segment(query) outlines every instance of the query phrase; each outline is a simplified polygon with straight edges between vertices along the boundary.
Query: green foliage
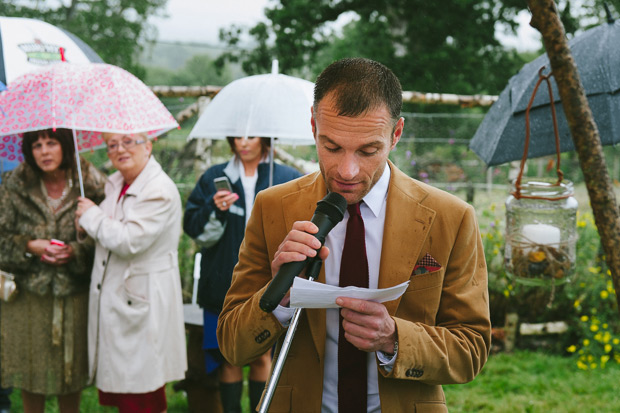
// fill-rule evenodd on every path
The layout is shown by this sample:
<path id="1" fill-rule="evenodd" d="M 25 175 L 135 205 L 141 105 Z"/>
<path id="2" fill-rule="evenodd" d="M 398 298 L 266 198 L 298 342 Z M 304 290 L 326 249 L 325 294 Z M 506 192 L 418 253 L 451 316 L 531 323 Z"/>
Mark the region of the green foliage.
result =
<path id="1" fill-rule="evenodd" d="M 65 2 L 44 2 L 33 0 L 7 0 L 0 3 L 0 15 L 35 18 L 63 28 L 78 36 L 96 51 L 105 62 L 122 67 L 140 77 L 144 76 L 144 68 L 138 64 L 137 57 L 144 43 L 154 39 L 156 34 L 156 29 L 148 25 L 147 20 L 163 8 L 167 0 L 102 0 L 98 1 L 76 0 Z"/>
<path id="2" fill-rule="evenodd" d="M 560 354 L 573 354 L 578 368 L 583 369 L 605 368 L 608 362 L 620 363 L 620 323 L 613 285 L 610 273 L 606 268 L 600 250 L 600 240 L 591 212 L 578 212 L 577 227 L 578 234 L 576 268 L 572 282 L 553 288 L 525 286 L 517 282 L 505 271 L 503 255 L 504 243 L 504 235 L 503 214 L 499 213 L 494 203 L 488 208 L 480 211 L 480 227 L 488 268 L 491 315 L 493 326 L 503 326 L 506 313 L 515 311 L 522 322 L 566 321 L 570 331 L 544 343 L 538 342 L 534 346 L 544 345 L 550 350 Z M 525 339 L 521 339 L 523 345 L 527 346 Z"/>
<path id="3" fill-rule="evenodd" d="M 270 24 L 263 23 L 253 29 L 259 47 L 250 51 L 238 49 L 225 57 L 242 60 L 247 73 L 267 72 L 272 58 L 279 58 L 282 73 L 299 72 L 310 77 L 315 76 L 326 64 L 337 58 L 353 56 L 363 56 L 380 61 L 394 70 L 406 90 L 461 93 L 497 93 L 502 89 L 507 78 L 524 63 L 515 52 L 504 50 L 495 38 L 495 23 L 514 28 L 514 15 L 526 5 L 522 2 L 461 0 L 454 0 L 447 6 L 445 2 L 432 2 L 421 0 L 375 2 L 368 0 L 334 2 L 327 0 L 314 1 L 300 0 L 281 0 L 264 10 Z M 236 47 L 245 31 L 233 26 L 222 38 L 232 47 Z M 354 18 L 339 34 L 333 28 L 332 23 L 344 15 Z"/>

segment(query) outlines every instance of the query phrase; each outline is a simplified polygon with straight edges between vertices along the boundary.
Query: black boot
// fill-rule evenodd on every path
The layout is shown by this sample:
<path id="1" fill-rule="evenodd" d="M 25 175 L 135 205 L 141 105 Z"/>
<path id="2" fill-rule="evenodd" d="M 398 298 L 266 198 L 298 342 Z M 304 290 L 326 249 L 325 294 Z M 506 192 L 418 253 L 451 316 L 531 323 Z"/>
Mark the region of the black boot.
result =
<path id="1" fill-rule="evenodd" d="M 243 381 L 231 383 L 219 383 L 219 388 L 221 399 L 223 409 L 224 413 L 241 413 L 241 399 L 243 388 Z"/>
<path id="2" fill-rule="evenodd" d="M 249 392 L 250 404 L 251 412 L 256 412 L 258 408 L 258 405 L 260 401 L 261 397 L 266 385 L 266 382 L 261 382 L 257 381 L 249 380 Z"/>

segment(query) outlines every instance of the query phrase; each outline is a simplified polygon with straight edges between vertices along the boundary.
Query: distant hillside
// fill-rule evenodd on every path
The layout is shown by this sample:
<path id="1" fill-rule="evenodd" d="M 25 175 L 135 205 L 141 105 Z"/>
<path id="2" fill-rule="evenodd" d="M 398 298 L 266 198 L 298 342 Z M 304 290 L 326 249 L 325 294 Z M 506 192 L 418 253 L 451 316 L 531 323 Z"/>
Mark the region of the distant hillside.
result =
<path id="1" fill-rule="evenodd" d="M 158 42 L 146 46 L 140 58 L 140 63 L 146 66 L 150 66 L 161 67 L 173 70 L 183 67 L 186 61 L 193 56 L 198 54 L 202 55 L 206 54 L 215 60 L 225 49 L 221 46 L 216 46 L 207 44 L 191 43 Z"/>
<path id="2" fill-rule="evenodd" d="M 163 42 L 157 42 L 146 46 L 139 60 L 141 64 L 147 67 L 154 67 L 163 68 L 174 71 L 181 69 L 190 58 L 196 55 L 209 55 L 213 60 L 226 50 L 223 46 L 197 43 Z M 239 64 L 229 64 L 228 66 L 231 71 L 232 77 L 234 79 L 246 76 Z"/>

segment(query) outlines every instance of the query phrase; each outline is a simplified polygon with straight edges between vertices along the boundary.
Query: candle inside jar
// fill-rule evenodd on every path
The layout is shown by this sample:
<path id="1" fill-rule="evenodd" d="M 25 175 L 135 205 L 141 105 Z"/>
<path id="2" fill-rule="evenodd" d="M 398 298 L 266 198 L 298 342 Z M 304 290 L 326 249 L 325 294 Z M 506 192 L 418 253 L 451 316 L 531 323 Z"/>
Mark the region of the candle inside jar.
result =
<path id="1" fill-rule="evenodd" d="M 523 226 L 522 231 L 522 235 L 532 242 L 536 244 L 545 245 L 558 245 L 560 242 L 560 229 L 556 227 L 546 224 L 529 224 Z"/>

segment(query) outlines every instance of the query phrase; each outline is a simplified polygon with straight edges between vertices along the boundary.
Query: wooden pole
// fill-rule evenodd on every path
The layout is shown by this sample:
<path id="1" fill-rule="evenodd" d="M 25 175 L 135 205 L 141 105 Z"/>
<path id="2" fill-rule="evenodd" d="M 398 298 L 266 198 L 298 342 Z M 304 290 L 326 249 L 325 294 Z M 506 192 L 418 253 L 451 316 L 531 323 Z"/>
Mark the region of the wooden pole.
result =
<path id="1" fill-rule="evenodd" d="M 573 58 L 565 34 L 554 0 L 527 0 L 532 14 L 531 26 L 537 29 L 541 34 L 558 88 L 563 107 L 569 126 L 584 177 L 598 231 L 616 292 L 616 298 L 620 312 L 620 216 L 611 180 L 606 165 L 599 133 L 595 123 Z"/>
<path id="2" fill-rule="evenodd" d="M 498 98 L 498 96 L 492 95 L 460 95 L 444 93 L 428 93 L 413 91 L 403 91 L 403 102 L 407 103 L 448 105 L 466 107 L 490 107 Z M 220 86 L 165 86 L 150 86 L 150 88 L 157 97 L 192 97 L 207 96 L 213 98 L 223 88 Z"/>

